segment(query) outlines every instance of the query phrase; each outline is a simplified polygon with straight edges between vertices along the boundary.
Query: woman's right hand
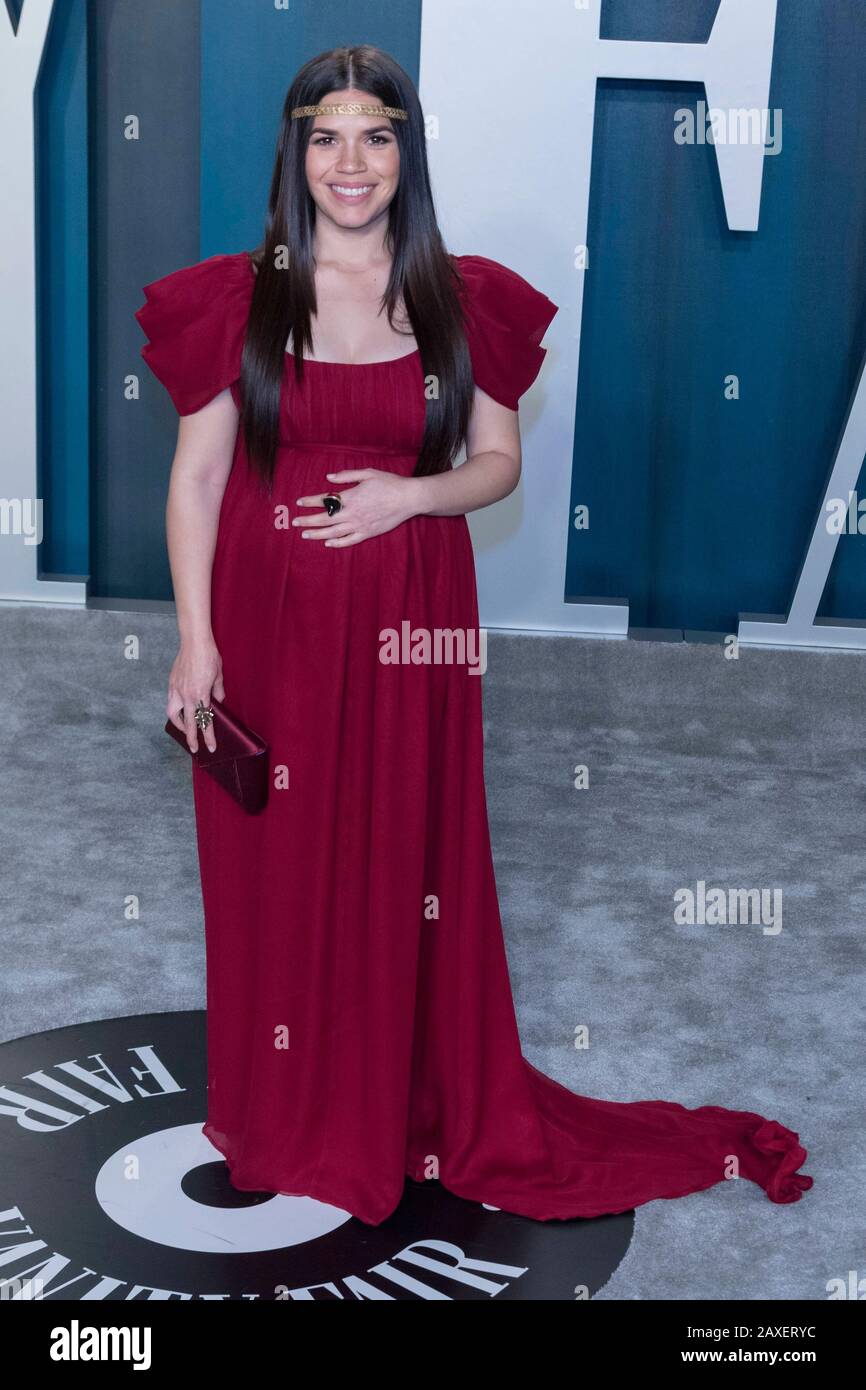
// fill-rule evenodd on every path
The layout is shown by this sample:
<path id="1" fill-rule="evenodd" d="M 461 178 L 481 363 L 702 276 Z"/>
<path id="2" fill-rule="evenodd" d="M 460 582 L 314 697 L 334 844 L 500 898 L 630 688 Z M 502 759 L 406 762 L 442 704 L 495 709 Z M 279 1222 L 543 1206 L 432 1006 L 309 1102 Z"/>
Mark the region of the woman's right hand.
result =
<path id="1" fill-rule="evenodd" d="M 194 717 L 196 704 L 201 700 L 206 708 L 210 705 L 212 696 L 221 701 L 225 699 L 220 654 L 212 639 L 200 642 L 182 642 L 169 676 L 167 714 L 172 723 L 186 735 L 188 746 L 192 754 L 197 751 L 199 730 Z M 206 747 L 212 752 L 217 747 L 212 722 L 203 735 Z"/>

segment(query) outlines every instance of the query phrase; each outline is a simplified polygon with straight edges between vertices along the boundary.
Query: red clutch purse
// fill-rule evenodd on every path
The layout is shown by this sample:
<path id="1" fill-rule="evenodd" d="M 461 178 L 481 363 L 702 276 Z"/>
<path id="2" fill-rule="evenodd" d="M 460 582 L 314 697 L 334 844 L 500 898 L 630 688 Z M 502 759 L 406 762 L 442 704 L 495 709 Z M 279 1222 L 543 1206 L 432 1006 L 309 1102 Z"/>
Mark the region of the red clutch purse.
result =
<path id="1" fill-rule="evenodd" d="M 195 762 L 217 782 L 247 811 L 254 814 L 265 807 L 268 795 L 268 748 L 264 740 L 247 726 L 222 703 L 215 698 L 210 701 L 214 716 L 212 724 L 217 746 L 213 753 L 206 747 L 202 731 L 198 730 L 198 751 L 192 755 Z M 164 730 L 186 751 L 190 753 L 185 734 L 168 719 Z"/>

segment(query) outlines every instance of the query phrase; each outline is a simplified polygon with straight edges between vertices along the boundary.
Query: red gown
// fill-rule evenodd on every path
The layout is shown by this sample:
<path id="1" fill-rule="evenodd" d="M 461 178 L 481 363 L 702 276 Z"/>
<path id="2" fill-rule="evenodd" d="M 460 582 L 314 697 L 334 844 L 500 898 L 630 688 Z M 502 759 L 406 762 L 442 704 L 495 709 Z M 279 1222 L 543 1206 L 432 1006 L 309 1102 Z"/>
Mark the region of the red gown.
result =
<path id="1" fill-rule="evenodd" d="M 362 365 L 308 361 L 300 392 L 287 354 L 273 499 L 267 502 L 251 482 L 240 432 L 220 514 L 212 581 L 212 626 L 223 661 L 227 705 L 266 739 L 289 787 L 271 789 L 266 811 L 251 817 L 198 768 L 193 773 L 207 956 L 208 1108 L 204 1132 L 226 1159 L 236 1189 L 312 1196 L 378 1226 L 396 1209 L 409 1178 L 437 1177 L 453 1194 L 536 1219 L 592 1217 L 706 1189 L 731 1174 L 731 1160 L 776 1203 L 797 1201 L 813 1180 L 797 1171 L 807 1156 L 795 1132 L 756 1113 L 662 1101 L 614 1102 L 579 1096 L 537 1070 L 521 1054 L 494 878 L 483 775 L 481 680 L 463 664 L 384 664 L 378 657 L 383 629 L 478 629 L 475 572 L 466 517 L 416 516 L 382 536 L 336 550 L 273 523 L 276 504 L 298 515 L 297 498 L 329 490 L 326 473 L 361 466 L 412 474 L 424 428 L 424 376 L 418 351 L 393 360 Z M 137 318 L 149 341 L 141 353 L 182 416 L 193 413 L 228 386 L 237 404 L 242 346 L 255 276 L 246 253 L 214 256 L 148 284 Z M 514 410 L 546 357 L 540 342 L 558 307 L 510 269 L 482 256 L 461 256 L 469 348 L 477 387 Z"/>

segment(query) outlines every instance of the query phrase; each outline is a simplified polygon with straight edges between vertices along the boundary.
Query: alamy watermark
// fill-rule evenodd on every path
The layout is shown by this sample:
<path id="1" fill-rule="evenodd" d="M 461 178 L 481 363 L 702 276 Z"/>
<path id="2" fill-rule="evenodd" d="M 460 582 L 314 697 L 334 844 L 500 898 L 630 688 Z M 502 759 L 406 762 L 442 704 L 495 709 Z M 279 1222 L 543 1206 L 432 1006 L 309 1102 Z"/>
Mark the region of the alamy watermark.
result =
<path id="1" fill-rule="evenodd" d="M 41 498 L 0 498 L 0 536 L 21 536 L 25 545 L 40 545 L 43 538 L 43 502 Z"/>
<path id="2" fill-rule="evenodd" d="M 471 675 L 483 675 L 487 668 L 487 629 L 439 628 L 430 629 L 419 627 L 413 628 L 408 620 L 403 620 L 399 631 L 395 628 L 382 629 L 379 634 L 380 647 L 379 659 L 382 664 L 445 665 L 466 665 Z"/>
<path id="3" fill-rule="evenodd" d="M 866 535 L 866 498 L 858 499 L 857 491 L 849 491 L 847 500 L 840 498 L 830 498 L 825 505 L 826 514 L 825 522 L 827 532 L 832 535 Z"/>
<path id="4" fill-rule="evenodd" d="M 776 155 L 782 152 L 782 108 L 728 108 L 708 107 L 704 100 L 699 100 L 695 109 L 681 107 L 674 112 L 674 140 L 679 145 L 762 145 L 766 155 Z"/>
<path id="5" fill-rule="evenodd" d="M 782 929 L 782 889 L 707 888 L 706 881 L 698 880 L 695 889 L 681 888 L 674 892 L 674 922 L 679 925 L 761 924 L 764 935 L 777 935 Z"/>

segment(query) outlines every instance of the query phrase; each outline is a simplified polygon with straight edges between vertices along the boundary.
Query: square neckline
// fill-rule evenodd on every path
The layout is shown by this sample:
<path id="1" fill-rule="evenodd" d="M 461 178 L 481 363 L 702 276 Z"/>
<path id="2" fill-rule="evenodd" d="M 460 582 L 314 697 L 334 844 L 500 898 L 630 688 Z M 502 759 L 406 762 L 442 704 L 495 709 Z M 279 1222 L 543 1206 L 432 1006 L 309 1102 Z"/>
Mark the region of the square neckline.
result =
<path id="1" fill-rule="evenodd" d="M 392 359 L 382 359 L 375 361 L 358 363 L 333 361 L 317 359 L 303 358 L 304 366 L 313 365 L 352 368 L 364 368 L 390 366 L 400 362 L 409 360 L 419 355 L 421 349 L 417 347 L 410 353 L 401 355 Z M 285 349 L 284 354 L 285 358 L 294 360 L 296 355 Z"/>

